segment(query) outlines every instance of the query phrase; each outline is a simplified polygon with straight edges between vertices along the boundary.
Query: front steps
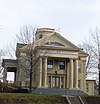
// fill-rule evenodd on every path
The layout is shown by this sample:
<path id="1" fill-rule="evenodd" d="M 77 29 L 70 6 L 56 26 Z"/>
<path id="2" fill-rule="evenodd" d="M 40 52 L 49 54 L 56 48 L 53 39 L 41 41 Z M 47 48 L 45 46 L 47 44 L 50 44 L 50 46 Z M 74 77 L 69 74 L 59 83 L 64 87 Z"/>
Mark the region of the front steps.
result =
<path id="1" fill-rule="evenodd" d="M 60 88 L 62 89 L 56 88 L 35 88 L 37 89 L 32 89 L 32 93 L 37 94 L 51 94 L 64 95 L 70 95 L 77 96 L 81 95 L 79 96 L 86 95 L 88 95 L 86 93 L 80 90 L 73 90 L 75 89 L 71 90 L 72 89 L 68 90 L 70 89 L 64 89 Z"/>

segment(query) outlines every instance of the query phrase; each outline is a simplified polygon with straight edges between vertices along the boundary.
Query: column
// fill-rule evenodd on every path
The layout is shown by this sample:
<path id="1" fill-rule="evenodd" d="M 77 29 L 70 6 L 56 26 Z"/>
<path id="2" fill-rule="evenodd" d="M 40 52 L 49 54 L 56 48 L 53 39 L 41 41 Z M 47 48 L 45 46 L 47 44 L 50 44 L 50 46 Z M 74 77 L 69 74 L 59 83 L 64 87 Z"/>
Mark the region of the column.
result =
<path id="1" fill-rule="evenodd" d="M 70 72 L 69 62 L 67 62 L 67 88 L 69 88 L 70 82 L 70 73 L 69 70 Z"/>
<path id="2" fill-rule="evenodd" d="M 83 60 L 82 63 L 83 77 L 83 91 L 86 91 L 86 66 L 85 68 L 86 64 L 86 60 Z"/>
<path id="3" fill-rule="evenodd" d="M 39 87 L 43 86 L 42 85 L 42 59 L 41 56 L 39 60 L 40 68 L 40 72 L 39 75 L 40 73 L 39 78 Z"/>
<path id="4" fill-rule="evenodd" d="M 75 88 L 78 88 L 78 59 L 76 59 L 75 62 Z"/>
<path id="5" fill-rule="evenodd" d="M 60 89 L 61 87 L 61 78 L 60 76 L 60 80 L 59 85 L 60 83 Z"/>
<path id="6" fill-rule="evenodd" d="M 7 68 L 5 66 L 3 76 L 3 81 L 5 82 L 7 79 Z"/>
<path id="7" fill-rule="evenodd" d="M 47 58 L 45 56 L 44 61 L 44 87 L 47 87 Z"/>
<path id="8" fill-rule="evenodd" d="M 65 88 L 65 77 L 63 77 L 63 88 Z"/>
<path id="9" fill-rule="evenodd" d="M 50 86 L 52 89 L 52 75 L 51 78 L 51 82 Z"/>
<path id="10" fill-rule="evenodd" d="M 73 59 L 70 59 L 70 88 L 73 88 Z"/>

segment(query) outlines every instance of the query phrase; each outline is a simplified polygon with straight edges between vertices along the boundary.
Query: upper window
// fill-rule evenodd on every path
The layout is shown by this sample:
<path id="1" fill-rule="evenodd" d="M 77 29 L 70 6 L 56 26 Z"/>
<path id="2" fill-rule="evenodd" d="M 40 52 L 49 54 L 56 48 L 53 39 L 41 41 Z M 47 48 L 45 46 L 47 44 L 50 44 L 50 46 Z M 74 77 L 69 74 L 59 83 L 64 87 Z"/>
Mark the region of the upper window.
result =
<path id="1" fill-rule="evenodd" d="M 48 42 L 46 43 L 45 44 L 45 45 L 49 45 L 58 46 L 66 46 L 61 43 L 57 42 Z"/>
<path id="2" fill-rule="evenodd" d="M 48 60 L 47 63 L 47 68 L 52 69 L 53 67 L 53 60 Z"/>
<path id="3" fill-rule="evenodd" d="M 42 38 L 42 34 L 40 34 L 39 37 L 40 40 Z"/>
<path id="4" fill-rule="evenodd" d="M 65 61 L 59 61 L 59 68 L 61 69 L 65 69 Z"/>

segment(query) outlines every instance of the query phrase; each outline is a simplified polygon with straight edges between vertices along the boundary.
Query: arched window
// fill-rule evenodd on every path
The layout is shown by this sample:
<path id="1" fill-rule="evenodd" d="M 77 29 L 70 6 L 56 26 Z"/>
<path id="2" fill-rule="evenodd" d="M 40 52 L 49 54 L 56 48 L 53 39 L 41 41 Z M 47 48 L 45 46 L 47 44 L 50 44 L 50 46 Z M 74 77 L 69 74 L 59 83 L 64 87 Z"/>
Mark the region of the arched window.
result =
<path id="1" fill-rule="evenodd" d="M 40 40 L 42 38 L 42 34 L 40 34 L 39 37 Z"/>
<path id="2" fill-rule="evenodd" d="M 45 44 L 45 45 L 49 45 L 56 46 L 66 46 L 61 43 L 57 42 L 48 42 L 46 43 Z"/>

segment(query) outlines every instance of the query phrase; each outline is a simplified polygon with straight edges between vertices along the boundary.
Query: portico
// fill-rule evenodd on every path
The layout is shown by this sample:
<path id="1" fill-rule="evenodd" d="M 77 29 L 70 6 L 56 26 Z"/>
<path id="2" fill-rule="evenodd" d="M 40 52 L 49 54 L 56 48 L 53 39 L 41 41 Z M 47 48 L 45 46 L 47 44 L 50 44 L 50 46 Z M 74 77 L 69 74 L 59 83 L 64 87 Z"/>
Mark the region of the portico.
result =
<path id="1" fill-rule="evenodd" d="M 7 81 L 7 72 L 13 72 L 14 74 L 14 82 L 16 82 L 16 79 L 17 75 L 16 77 L 17 73 L 17 60 L 4 59 L 2 64 L 4 68 L 4 74 L 3 72 L 4 76 L 3 74 L 3 80 L 4 82 Z"/>
<path id="2" fill-rule="evenodd" d="M 72 89 L 74 88 L 78 89 L 78 58 L 67 58 L 63 57 L 65 58 L 59 57 L 51 57 L 47 56 L 49 57 L 40 57 L 40 67 L 41 65 L 40 69 L 39 82 L 39 87 L 47 87 L 51 88 L 55 87 L 60 88 L 68 88 Z"/>

